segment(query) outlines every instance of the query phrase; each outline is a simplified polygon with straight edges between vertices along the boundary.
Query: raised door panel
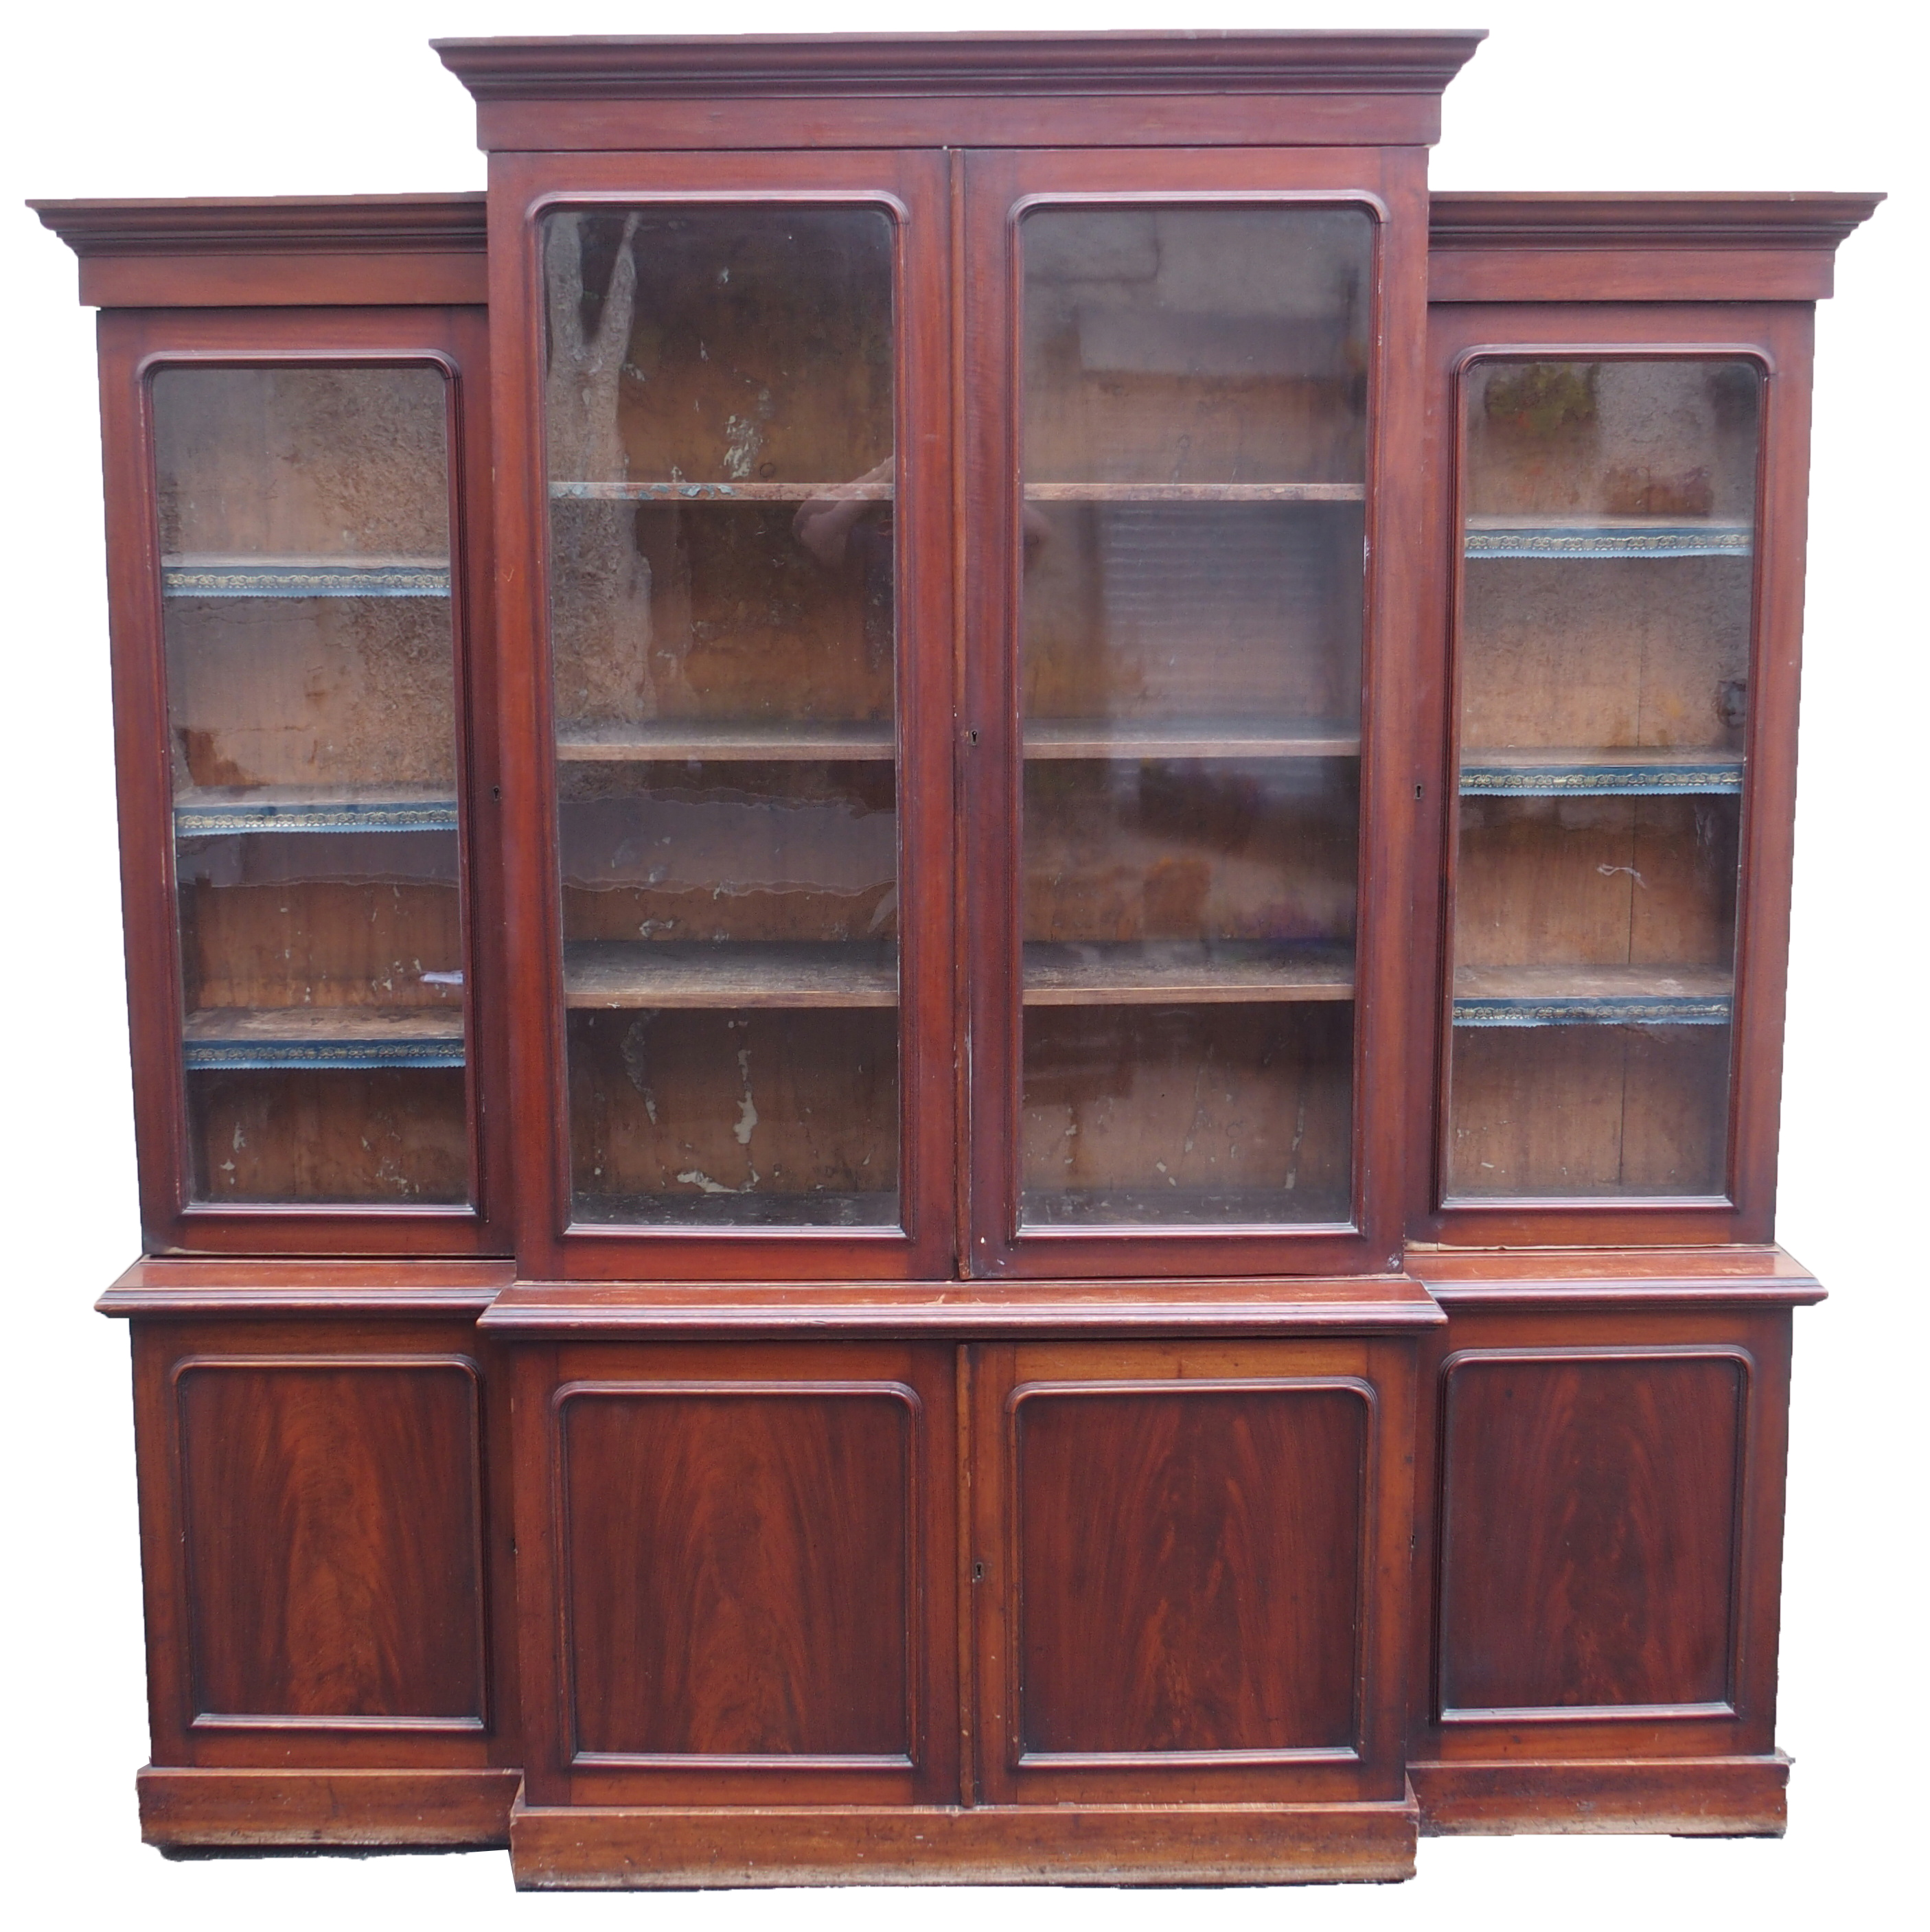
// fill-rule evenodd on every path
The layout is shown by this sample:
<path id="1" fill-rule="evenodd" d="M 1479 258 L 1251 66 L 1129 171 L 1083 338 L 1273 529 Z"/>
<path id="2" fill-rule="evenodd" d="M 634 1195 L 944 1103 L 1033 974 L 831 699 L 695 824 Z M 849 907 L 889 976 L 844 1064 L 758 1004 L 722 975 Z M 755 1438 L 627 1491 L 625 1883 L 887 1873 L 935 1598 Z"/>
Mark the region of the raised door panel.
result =
<path id="1" fill-rule="evenodd" d="M 608 1344 L 521 1351 L 520 1449 L 528 1509 L 518 1538 L 524 1666 L 530 1673 L 529 1798 L 534 1803 L 947 1802 L 958 1795 L 953 1352 L 946 1346 Z"/>
<path id="2" fill-rule="evenodd" d="M 470 1358 L 339 1355 L 273 1358 L 199 1355 L 180 1360 L 172 1376 L 178 1451 L 179 1530 L 187 1589 L 189 1724 L 195 1731 L 284 1730 L 481 1732 L 487 1719 L 479 1369 Z"/>
<path id="3" fill-rule="evenodd" d="M 1724 1718 L 1734 1715 L 1736 1608 L 1742 1549 L 1742 1498 L 1753 1361 L 1741 1348 L 1606 1348 L 1577 1350 L 1470 1350 L 1450 1358 L 1444 1370 L 1437 1702 L 1442 1725 Z"/>
<path id="4" fill-rule="evenodd" d="M 915 1526 L 911 1508 L 919 1406 L 908 1388 L 567 1387 L 558 1397 L 570 1714 L 577 1760 L 850 1760 L 910 1764 L 912 1647 L 907 1614 Z"/>
<path id="5" fill-rule="evenodd" d="M 1017 1391 L 1015 1501 L 1018 1526 L 1020 1762 L 1122 1755 L 1351 1750 L 1354 1738 L 1363 1491 L 1369 1432 L 1366 1390 L 1286 1384 L 1142 1390 L 1040 1388 Z"/>
<path id="6" fill-rule="evenodd" d="M 1383 1492 L 1387 1457 L 1402 1458 L 1407 1370 L 1400 1350 L 1343 1342 L 1214 1348 L 1036 1346 L 979 1352 L 974 1406 L 981 1791 L 992 1802 L 1368 1797 L 1398 1777 L 1398 1724 L 1388 1732 L 1390 1630 L 1400 1623 L 1406 1512 L 1399 1486 Z"/>

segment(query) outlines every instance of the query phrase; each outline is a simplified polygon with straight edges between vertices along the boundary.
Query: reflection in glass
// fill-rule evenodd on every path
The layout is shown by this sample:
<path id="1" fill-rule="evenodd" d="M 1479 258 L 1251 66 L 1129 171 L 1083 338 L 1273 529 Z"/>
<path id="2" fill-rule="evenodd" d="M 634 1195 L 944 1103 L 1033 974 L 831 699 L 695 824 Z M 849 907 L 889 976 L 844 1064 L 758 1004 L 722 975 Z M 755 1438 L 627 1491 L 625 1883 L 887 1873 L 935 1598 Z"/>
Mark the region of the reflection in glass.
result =
<path id="1" fill-rule="evenodd" d="M 1464 384 L 1463 574 L 1458 639 L 1460 821 L 1454 886 L 1454 1021 L 1445 1193 L 1453 1200 L 1720 1196 L 1724 1190 L 1741 812 L 1750 659 L 1760 378 L 1753 364 L 1711 359 L 1496 360 L 1476 364 Z"/>
<path id="2" fill-rule="evenodd" d="M 201 1202 L 368 1204 L 465 1202 L 470 1191 L 466 1092 L 463 921 L 458 864 L 455 661 L 451 614 L 446 379 L 434 368 L 257 367 L 163 368 L 152 384 L 175 823 L 191 1198 Z"/>
<path id="3" fill-rule="evenodd" d="M 1358 209 L 1277 205 L 1034 210 L 1024 219 L 1022 681 L 1025 754 L 1022 1222 L 1028 1225 L 1216 1226 L 1346 1222 L 1350 1202 L 1365 460 L 1373 230 Z"/>
<path id="4" fill-rule="evenodd" d="M 657 1226 L 893 1226 L 899 1218 L 893 223 L 880 209 L 736 206 L 560 212 L 545 221 L 550 622 L 554 682 L 574 1211 L 578 1221 Z"/>

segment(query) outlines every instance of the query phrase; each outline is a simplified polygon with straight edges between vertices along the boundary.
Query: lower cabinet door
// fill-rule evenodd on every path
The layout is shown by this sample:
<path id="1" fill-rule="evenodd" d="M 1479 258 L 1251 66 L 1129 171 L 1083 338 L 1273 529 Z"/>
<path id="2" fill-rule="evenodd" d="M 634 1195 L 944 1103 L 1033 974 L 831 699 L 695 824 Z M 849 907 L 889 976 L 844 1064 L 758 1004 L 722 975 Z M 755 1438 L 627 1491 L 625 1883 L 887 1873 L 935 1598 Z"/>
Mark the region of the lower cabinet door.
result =
<path id="1" fill-rule="evenodd" d="M 959 1797 L 956 1352 L 945 1345 L 616 1342 L 515 1347 L 519 1611 L 527 1680 L 527 1804 L 955 1803 Z"/>
<path id="2" fill-rule="evenodd" d="M 517 1684 L 504 1643 L 513 1596 L 507 1487 L 497 1479 L 509 1437 L 496 1351 L 467 1317 L 415 1318 L 362 1311 L 243 1319 L 135 1318 L 132 1326 L 152 1749 L 140 1786 L 144 1834 L 159 1844 L 502 1842 L 518 1776 Z"/>
<path id="3" fill-rule="evenodd" d="M 1414 1350 L 1410 1341 L 1337 1338 L 1234 1343 L 1029 1343 L 972 1351 L 971 1418 L 974 1520 L 970 1566 L 976 1633 L 978 1794 L 984 1803 L 1399 1800 L 1405 1791 L 1401 1657 L 1407 1617 Z"/>

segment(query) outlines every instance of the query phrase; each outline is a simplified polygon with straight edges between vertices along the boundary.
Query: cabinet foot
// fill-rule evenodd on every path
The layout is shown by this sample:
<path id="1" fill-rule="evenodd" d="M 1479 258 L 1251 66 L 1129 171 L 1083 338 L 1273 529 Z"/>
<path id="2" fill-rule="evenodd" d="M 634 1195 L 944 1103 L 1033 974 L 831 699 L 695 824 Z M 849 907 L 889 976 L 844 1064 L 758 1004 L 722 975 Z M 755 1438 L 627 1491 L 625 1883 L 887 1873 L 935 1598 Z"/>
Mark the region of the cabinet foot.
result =
<path id="1" fill-rule="evenodd" d="M 1781 1836 L 1785 1829 L 1788 1757 L 1778 1752 L 1767 1756 L 1670 1760 L 1501 1760 L 1418 1762 L 1409 1766 L 1410 1779 L 1421 1807 L 1420 1832 L 1430 1836 L 1536 1833 L 1644 1833 L 1703 1836 Z"/>
<path id="2" fill-rule="evenodd" d="M 137 1774 L 143 1839 L 162 1849 L 320 1846 L 500 1847 L 509 1840 L 509 1812 L 521 1779 L 514 1769 L 302 1770 L 163 1768 L 149 1766 Z"/>
<path id="3" fill-rule="evenodd" d="M 749 1887 L 818 1884 L 1022 1883 L 1132 1885 L 1391 1882 L 1413 1876 L 1417 1814 L 1411 1796 L 1404 1802 L 1294 1805 L 1061 1805 L 971 1808 L 823 1807 L 679 1808 L 527 1807 L 519 1802 L 511 1815 L 510 1844 L 516 1882 L 522 1888 Z"/>

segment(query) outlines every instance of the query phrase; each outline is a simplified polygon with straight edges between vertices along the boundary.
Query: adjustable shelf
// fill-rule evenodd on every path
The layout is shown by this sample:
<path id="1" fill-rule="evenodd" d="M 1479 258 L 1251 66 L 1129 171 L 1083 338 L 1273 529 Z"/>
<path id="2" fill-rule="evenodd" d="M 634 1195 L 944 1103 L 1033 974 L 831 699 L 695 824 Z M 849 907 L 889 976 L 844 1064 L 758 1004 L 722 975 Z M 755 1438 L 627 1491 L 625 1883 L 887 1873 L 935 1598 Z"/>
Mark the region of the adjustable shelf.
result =
<path id="1" fill-rule="evenodd" d="M 195 556 L 181 554 L 162 558 L 163 591 L 169 598 L 448 598 L 452 576 L 446 557 L 363 556 L 353 558 Z"/>
<path id="2" fill-rule="evenodd" d="M 892 500 L 895 487 L 890 482 L 690 482 L 680 480 L 605 482 L 551 480 L 548 488 L 551 500 L 609 501 L 641 502 L 724 502 L 755 503 Z"/>
<path id="3" fill-rule="evenodd" d="M 1466 749 L 1462 754 L 1459 782 L 1460 795 L 1514 796 L 1735 795 L 1742 788 L 1743 758 L 1740 752 L 1639 747 L 1593 748 L 1557 748 Z"/>
<path id="4" fill-rule="evenodd" d="M 1469 560 L 1565 559 L 1601 560 L 1750 556 L 1754 533 L 1750 522 L 1628 517 L 1579 518 L 1520 515 L 1469 517 L 1464 524 L 1463 554 Z"/>
<path id="5" fill-rule="evenodd" d="M 1024 757 L 1029 760 L 1208 759 L 1218 760 L 1349 758 L 1358 757 L 1361 742 L 1357 728 L 1311 721 L 1202 718 L 1145 722 L 1103 718 L 1047 718 L 1028 720 L 1024 730 Z"/>
<path id="6" fill-rule="evenodd" d="M 1355 482 L 1028 482 L 1023 486 L 1025 500 L 1037 502 L 1199 502 L 1313 503 L 1365 502 L 1365 485 Z"/>
<path id="7" fill-rule="evenodd" d="M 846 944 L 581 941 L 565 946 L 566 1004 L 574 1010 L 646 1008 L 758 1009 L 890 1008 L 899 1003 L 896 947 Z"/>
<path id="8" fill-rule="evenodd" d="M 401 1068 L 460 1068 L 465 1064 L 464 1012 L 455 1006 L 388 1008 L 339 1006 L 277 1009 L 205 1008 L 188 1013 L 183 1027 L 184 1058 L 190 1072 L 259 1070 L 294 1067 L 362 1070 Z"/>
<path id="9" fill-rule="evenodd" d="M 1560 966 L 1462 967 L 1454 973 L 1454 1024 L 1457 1028 L 1530 1028 L 1583 1024 L 1726 1025 L 1731 1019 L 1733 976 L 1723 969 L 1703 967 Z"/>
<path id="10" fill-rule="evenodd" d="M 890 721 L 824 723 L 661 721 L 563 732 L 557 738 L 557 757 L 563 763 L 650 763 L 692 760 L 727 762 L 891 762 L 896 758 L 896 728 Z"/>
<path id="11" fill-rule="evenodd" d="M 458 829 L 458 803 L 453 798 L 431 795 L 360 797 L 338 791 L 237 788 L 231 790 L 201 790 L 179 794 L 174 807 L 174 828 L 177 840 L 260 833 L 277 834 L 454 832 Z"/>
<path id="12" fill-rule="evenodd" d="M 1161 941 L 1103 944 L 1031 943 L 1024 946 L 1023 1002 L 1027 1006 L 1290 1003 L 1351 1000 L 1354 993 L 1352 950 L 1343 946 L 1229 940 L 1214 942 Z"/>

